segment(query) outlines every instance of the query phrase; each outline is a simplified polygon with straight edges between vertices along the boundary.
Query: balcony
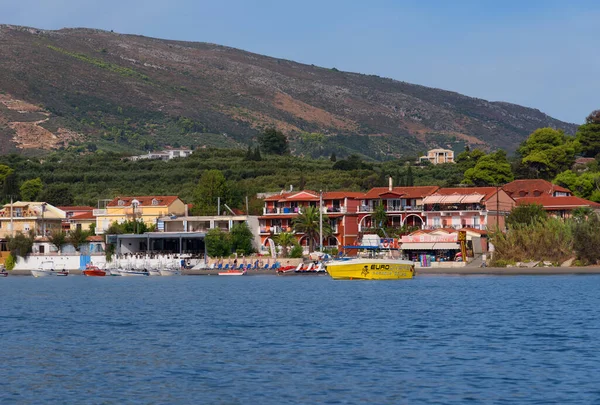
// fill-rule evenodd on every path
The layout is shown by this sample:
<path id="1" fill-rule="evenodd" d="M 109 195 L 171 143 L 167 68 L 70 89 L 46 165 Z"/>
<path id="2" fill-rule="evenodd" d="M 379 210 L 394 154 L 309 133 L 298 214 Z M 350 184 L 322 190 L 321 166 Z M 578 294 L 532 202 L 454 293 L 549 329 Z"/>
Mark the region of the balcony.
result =
<path id="1" fill-rule="evenodd" d="M 486 211 L 486 207 L 479 204 L 468 204 L 446 205 L 441 205 L 435 204 L 429 205 L 428 203 L 423 209 L 423 211 L 428 212 L 441 212 L 444 216 L 444 213 L 449 211 L 454 212 L 465 212 L 469 211 L 474 212 L 481 212 Z"/>
<path id="2" fill-rule="evenodd" d="M 107 215 L 107 209 L 94 209 L 93 212 L 93 216 L 102 216 Z"/>

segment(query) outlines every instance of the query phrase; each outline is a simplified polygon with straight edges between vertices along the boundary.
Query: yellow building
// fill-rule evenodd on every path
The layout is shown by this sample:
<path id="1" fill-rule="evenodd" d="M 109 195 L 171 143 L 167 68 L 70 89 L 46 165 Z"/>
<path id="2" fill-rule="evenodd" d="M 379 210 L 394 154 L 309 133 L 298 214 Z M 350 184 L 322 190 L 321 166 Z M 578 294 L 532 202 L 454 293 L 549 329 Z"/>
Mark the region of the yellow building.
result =
<path id="1" fill-rule="evenodd" d="M 36 236 L 45 236 L 49 235 L 53 232 L 61 229 L 62 222 L 66 217 L 66 213 L 58 208 L 44 202 L 23 202 L 19 201 L 12 204 L 6 204 L 0 211 L 0 239 L 5 239 L 17 232 L 21 232 L 25 234 L 33 231 Z"/>
<path id="2" fill-rule="evenodd" d="M 108 203 L 104 209 L 97 209 L 92 212 L 96 219 L 96 233 L 101 234 L 105 232 L 113 222 L 121 223 L 130 220 L 134 220 L 142 221 L 148 225 L 156 225 L 158 218 L 165 216 L 186 214 L 186 206 L 181 199 L 176 196 L 140 196 L 136 197 L 117 197 Z"/>
<path id="3" fill-rule="evenodd" d="M 66 218 L 63 222 L 62 227 L 65 232 L 73 231 L 77 229 L 84 231 L 89 231 L 92 224 L 96 226 L 96 217 L 93 215 L 94 207 L 88 206 L 59 206 L 58 208 L 62 210 L 66 213 Z"/>
<path id="4" fill-rule="evenodd" d="M 61 225 L 66 216 L 65 212 L 49 204 L 42 202 L 23 202 L 19 201 L 12 204 L 6 204 L 0 211 L 0 264 L 3 264 L 8 254 L 7 238 L 19 232 L 26 234 L 33 232 L 35 236 L 49 235 L 53 232 L 61 229 Z"/>

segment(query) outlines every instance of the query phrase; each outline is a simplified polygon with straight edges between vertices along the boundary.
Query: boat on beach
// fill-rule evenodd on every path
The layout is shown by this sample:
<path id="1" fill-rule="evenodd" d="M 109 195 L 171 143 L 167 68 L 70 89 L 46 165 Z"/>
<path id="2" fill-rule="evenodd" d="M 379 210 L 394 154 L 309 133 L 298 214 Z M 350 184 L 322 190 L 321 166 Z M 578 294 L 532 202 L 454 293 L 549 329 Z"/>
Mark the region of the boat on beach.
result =
<path id="1" fill-rule="evenodd" d="M 141 270 L 133 269 L 119 269 L 118 272 L 121 276 L 149 276 L 149 272 L 145 269 Z"/>
<path id="2" fill-rule="evenodd" d="M 83 272 L 84 276 L 102 277 L 107 275 L 107 273 L 105 270 L 101 269 L 97 266 L 89 264 L 88 264 Z"/>
<path id="3" fill-rule="evenodd" d="M 221 276 L 241 276 L 246 274 L 246 269 L 231 269 L 227 270 L 218 272 L 218 275 Z"/>
<path id="4" fill-rule="evenodd" d="M 56 276 L 57 272 L 55 268 L 54 262 L 50 261 L 46 261 L 41 263 L 40 267 L 37 269 L 32 269 L 31 271 L 31 275 L 36 278 L 41 277 Z"/>

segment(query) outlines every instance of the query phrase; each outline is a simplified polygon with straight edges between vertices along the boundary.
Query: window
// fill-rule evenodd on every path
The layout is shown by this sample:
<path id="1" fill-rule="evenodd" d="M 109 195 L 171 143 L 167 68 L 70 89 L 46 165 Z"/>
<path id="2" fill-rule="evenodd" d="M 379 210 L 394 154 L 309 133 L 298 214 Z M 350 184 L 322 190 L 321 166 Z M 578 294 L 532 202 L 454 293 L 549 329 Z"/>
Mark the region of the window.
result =
<path id="1" fill-rule="evenodd" d="M 151 205 L 152 204 L 154 206 L 155 206 L 159 205 L 159 201 L 156 199 L 152 199 Z"/>
<path id="2" fill-rule="evenodd" d="M 29 232 L 30 230 L 30 224 L 28 223 L 24 223 L 23 225 L 23 229 L 25 232 Z"/>
<path id="3" fill-rule="evenodd" d="M 120 206 L 124 206 L 125 204 L 126 203 L 122 200 L 118 200 L 117 205 Z"/>
<path id="4" fill-rule="evenodd" d="M 436 216 L 437 217 L 433 217 L 433 224 L 435 227 L 439 227 L 440 225 L 440 217 Z"/>

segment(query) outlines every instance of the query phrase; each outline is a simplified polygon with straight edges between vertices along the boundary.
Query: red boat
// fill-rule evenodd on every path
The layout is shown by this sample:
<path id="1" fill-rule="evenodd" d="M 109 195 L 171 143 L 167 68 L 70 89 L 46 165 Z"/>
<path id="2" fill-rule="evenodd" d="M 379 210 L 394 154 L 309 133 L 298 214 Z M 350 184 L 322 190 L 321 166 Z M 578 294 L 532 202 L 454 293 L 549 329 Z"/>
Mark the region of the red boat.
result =
<path id="1" fill-rule="evenodd" d="M 106 276 L 106 271 L 99 268 L 99 267 L 92 265 L 87 265 L 85 271 L 84 269 L 83 274 L 86 276 L 97 276 L 95 277 L 102 276 Z"/>

